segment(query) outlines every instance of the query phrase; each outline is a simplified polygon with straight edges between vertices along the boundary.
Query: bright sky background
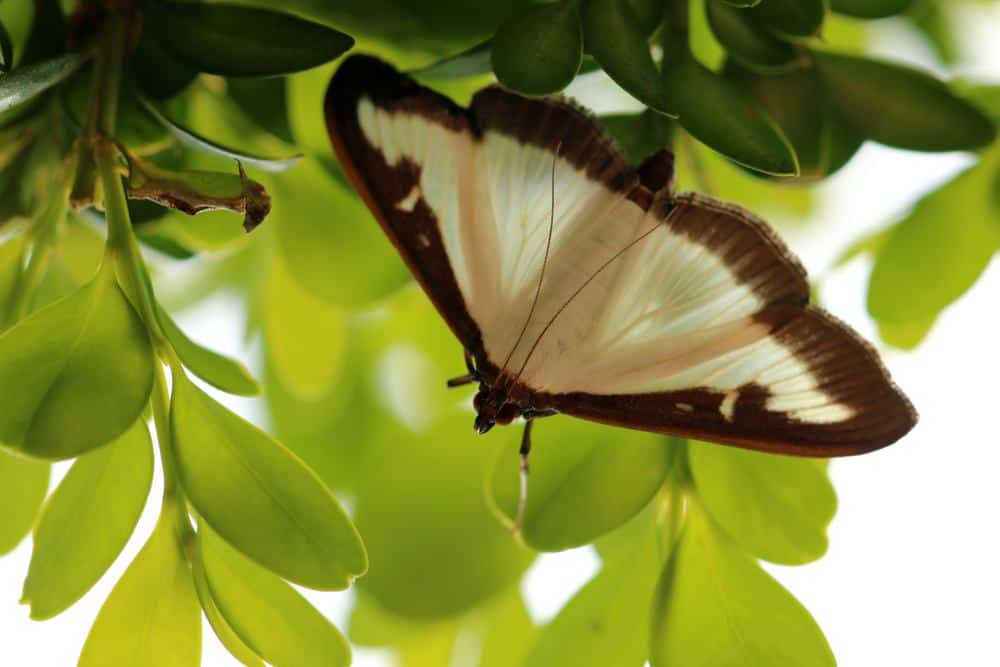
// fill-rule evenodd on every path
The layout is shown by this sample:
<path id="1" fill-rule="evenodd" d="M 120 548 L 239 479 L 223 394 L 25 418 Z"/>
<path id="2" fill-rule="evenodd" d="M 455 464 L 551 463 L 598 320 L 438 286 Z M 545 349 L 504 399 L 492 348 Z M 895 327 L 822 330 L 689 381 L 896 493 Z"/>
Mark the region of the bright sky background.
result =
<path id="1" fill-rule="evenodd" d="M 866 456 L 836 461 L 830 466 L 841 504 L 830 531 L 830 552 L 816 563 L 800 567 L 767 567 L 815 615 L 843 667 L 950 665 L 993 667 L 1000 665 L 1000 642 L 996 641 L 1000 616 L 1000 483 L 1000 431 L 995 424 L 1000 405 L 996 381 L 1000 374 L 1000 307 L 1000 262 L 994 261 L 974 288 L 945 314 L 924 343 L 913 353 L 886 352 L 886 363 L 921 413 L 921 422 L 902 443 Z M 822 225 L 785 236 L 814 277 L 823 273 L 842 249 L 866 230 L 875 229 L 899 217 L 915 197 L 944 182 L 969 162 L 968 156 L 906 153 L 868 144 L 848 166 L 820 189 Z M 0 664 L 61 667 L 75 663 L 90 626 L 106 596 L 151 531 L 159 504 L 159 471 L 150 502 L 129 545 L 107 575 L 79 603 L 55 619 L 41 623 L 28 620 L 28 608 L 17 604 L 30 556 L 30 539 L 0 563 Z M 589 547 L 540 558 L 527 574 L 524 587 L 531 612 L 539 622 L 548 619 L 598 567 L 599 561 Z M 181 316 L 180 323 L 194 338 L 225 352 L 248 359 L 253 353 L 242 346 L 242 314 L 236 300 L 220 294 Z M 1000 82 L 1000 3 L 965 12 L 961 30 L 968 36 L 961 74 Z M 864 309 L 864 288 L 870 266 L 860 259 L 824 280 L 824 305 L 872 339 L 875 331 Z M 888 22 L 879 30 L 877 51 L 889 57 L 932 66 L 927 48 Z M 343 629 L 351 593 L 308 593 L 309 598 Z M 204 666 L 220 667 L 237 665 L 204 625 Z M 616 105 L 600 86 L 584 85 L 575 90 L 586 104 Z M 356 667 L 379 667 L 389 663 L 379 651 L 358 651 L 354 659 Z M 259 404 L 218 395 L 252 419 L 260 422 Z M 953 224 L 963 224 L 963 211 L 955 210 Z M 53 483 L 63 475 L 68 464 L 59 465 Z"/>

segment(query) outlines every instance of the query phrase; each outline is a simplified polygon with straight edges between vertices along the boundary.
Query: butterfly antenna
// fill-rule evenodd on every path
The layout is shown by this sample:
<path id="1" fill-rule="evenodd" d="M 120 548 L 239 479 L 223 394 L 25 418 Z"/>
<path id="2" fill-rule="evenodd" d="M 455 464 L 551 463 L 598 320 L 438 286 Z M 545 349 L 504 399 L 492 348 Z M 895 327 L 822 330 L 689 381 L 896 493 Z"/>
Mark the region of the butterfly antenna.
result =
<path id="1" fill-rule="evenodd" d="M 539 299 L 550 252 L 554 226 L 555 198 L 555 186 L 554 181 L 556 165 L 562 142 L 560 141 L 557 145 L 553 156 L 550 181 L 551 185 L 550 194 L 550 221 L 543 261 L 533 301 L 518 337 L 501 367 L 501 371 L 506 370 L 508 364 L 523 338 L 530 323 L 537 306 Z"/>

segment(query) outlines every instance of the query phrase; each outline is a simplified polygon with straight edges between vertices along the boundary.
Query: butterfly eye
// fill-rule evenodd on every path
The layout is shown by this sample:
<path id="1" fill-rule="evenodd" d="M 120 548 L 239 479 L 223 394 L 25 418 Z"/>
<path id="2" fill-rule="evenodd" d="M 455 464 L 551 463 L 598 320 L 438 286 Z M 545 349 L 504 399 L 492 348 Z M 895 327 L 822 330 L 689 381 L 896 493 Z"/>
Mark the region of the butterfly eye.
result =
<path id="1" fill-rule="evenodd" d="M 495 423 L 502 425 L 508 425 L 518 416 L 519 412 L 518 408 L 514 404 L 506 403 L 499 410 L 495 419 Z"/>
<path id="2" fill-rule="evenodd" d="M 473 402 L 473 406 L 477 413 L 481 411 L 485 398 L 486 393 L 481 390 L 474 396 Z"/>

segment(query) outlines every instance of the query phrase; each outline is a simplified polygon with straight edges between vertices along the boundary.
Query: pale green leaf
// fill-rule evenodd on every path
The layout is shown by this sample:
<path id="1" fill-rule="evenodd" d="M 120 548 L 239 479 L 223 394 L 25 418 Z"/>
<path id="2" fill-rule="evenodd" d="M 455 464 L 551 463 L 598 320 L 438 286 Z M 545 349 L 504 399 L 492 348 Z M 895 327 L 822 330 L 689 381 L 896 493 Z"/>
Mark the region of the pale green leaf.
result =
<path id="1" fill-rule="evenodd" d="M 660 487 L 668 471 L 672 443 L 662 436 L 619 429 L 571 419 L 539 420 L 534 426 L 528 499 L 522 532 L 525 542 L 536 549 L 554 551 L 583 545 L 625 523 L 645 506 Z M 519 496 L 519 467 L 517 447 L 510 443 L 499 458 L 493 471 L 491 488 L 494 501 L 506 522 L 511 523 L 516 513 Z"/>
<path id="2" fill-rule="evenodd" d="M 324 590 L 342 590 L 355 578 L 364 573 L 367 566 L 365 551 L 357 532 L 333 495 L 300 459 L 264 432 L 235 415 L 193 385 L 180 369 L 175 369 L 171 411 L 172 434 L 182 484 L 192 505 L 215 530 L 240 550 L 278 574 L 301 585 Z"/>
<path id="3" fill-rule="evenodd" d="M 0 556 L 14 549 L 32 529 L 48 488 L 50 466 L 46 463 L 27 459 L 4 451 L 0 448 L 0 507 L 4 508 L 0 521 Z"/>
<path id="4" fill-rule="evenodd" d="M 510 590 L 493 602 L 486 611 L 477 628 L 480 634 L 480 658 L 478 667 L 523 667 L 527 656 L 537 638 L 539 630 L 534 624 L 526 606 L 519 587 L 513 586 Z"/>
<path id="5" fill-rule="evenodd" d="M 195 550 L 192 561 L 192 571 L 195 588 L 204 613 L 218 639 L 234 658 L 247 667 L 264 667 L 264 663 L 260 658 L 239 636 L 219 609 L 208 582 L 206 575 L 202 551 L 200 548 Z"/>
<path id="6" fill-rule="evenodd" d="M 34 534 L 34 549 L 24 585 L 22 601 L 31 605 L 31 618 L 41 620 L 55 616 L 73 604 L 97 582 L 125 546 L 145 505 L 153 474 L 152 442 L 145 421 L 139 421 L 113 443 L 84 455 L 77 460 L 46 504 Z"/>
<path id="7" fill-rule="evenodd" d="M 703 503 L 716 522 L 744 549 L 755 556 L 772 562 L 786 564 L 801 564 L 817 559 L 825 553 L 828 543 L 826 530 L 836 511 L 836 495 L 827 474 L 807 459 L 768 454 L 692 441 L 689 451 L 690 467 Z"/>
<path id="8" fill-rule="evenodd" d="M 524 663 L 524 667 L 546 667 L 550 665 L 572 665 L 576 667 L 641 667 L 646 661 L 649 648 L 649 607 L 663 561 L 654 522 L 647 521 L 640 538 L 630 550 L 621 552 L 605 562 L 601 571 L 572 598 L 549 625 L 543 628 L 537 642 Z"/>
<path id="9" fill-rule="evenodd" d="M 184 365 L 200 378 L 215 387 L 232 394 L 244 396 L 260 394 L 260 385 L 243 364 L 206 348 L 191 340 L 162 308 L 157 305 L 157 316 L 166 336 Z"/>
<path id="10" fill-rule="evenodd" d="M 201 648 L 201 613 L 189 566 L 182 556 L 173 525 L 177 514 L 167 506 L 149 540 L 115 587 L 100 611 L 83 648 L 78 667 L 196 667 L 200 664 Z"/>
<path id="11" fill-rule="evenodd" d="M 143 324 L 114 280 L 110 264 L 106 264 L 94 280 L 68 297 L 36 312 L 0 336 L 0 395 L 4 396 L 5 406 L 0 415 L 0 443 L 36 457 L 56 459 L 72 457 L 114 440 L 136 421 L 147 401 L 152 385 L 154 359 L 148 335 Z"/>
<path id="12" fill-rule="evenodd" d="M 209 587 L 222 615 L 242 641 L 269 664 L 275 667 L 346 667 L 352 661 L 349 645 L 337 629 L 286 582 L 243 556 L 203 525 L 199 533 L 199 544 L 204 560 L 205 572 Z"/>
<path id="13" fill-rule="evenodd" d="M 681 537 L 660 577 L 653 603 L 650 630 L 650 660 L 652 667 L 799 667 L 833 667 L 835 659 L 821 631 L 807 610 L 756 563 L 720 532 L 697 502 L 688 502 L 687 521 Z"/>

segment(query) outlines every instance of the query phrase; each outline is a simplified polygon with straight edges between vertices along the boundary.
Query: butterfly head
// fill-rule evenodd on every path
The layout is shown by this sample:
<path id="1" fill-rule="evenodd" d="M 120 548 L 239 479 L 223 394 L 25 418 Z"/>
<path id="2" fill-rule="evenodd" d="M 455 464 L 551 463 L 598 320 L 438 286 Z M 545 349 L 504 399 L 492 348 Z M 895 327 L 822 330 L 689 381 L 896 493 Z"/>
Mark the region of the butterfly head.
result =
<path id="1" fill-rule="evenodd" d="M 490 430 L 495 424 L 505 425 L 509 424 L 520 415 L 520 410 L 516 404 L 509 401 L 509 394 L 504 388 L 491 389 L 482 384 L 474 399 L 474 404 L 477 414 L 474 424 L 474 429 L 478 434 L 483 434 Z"/>

